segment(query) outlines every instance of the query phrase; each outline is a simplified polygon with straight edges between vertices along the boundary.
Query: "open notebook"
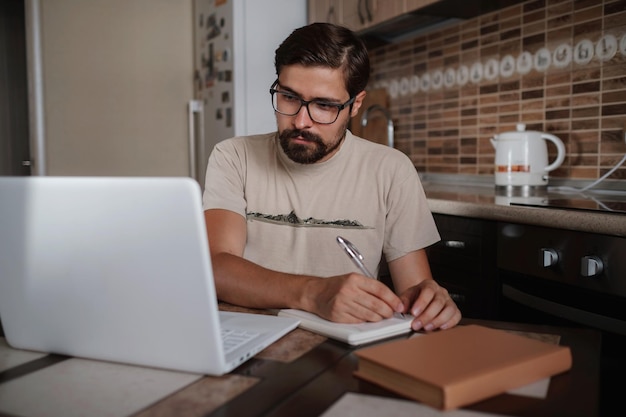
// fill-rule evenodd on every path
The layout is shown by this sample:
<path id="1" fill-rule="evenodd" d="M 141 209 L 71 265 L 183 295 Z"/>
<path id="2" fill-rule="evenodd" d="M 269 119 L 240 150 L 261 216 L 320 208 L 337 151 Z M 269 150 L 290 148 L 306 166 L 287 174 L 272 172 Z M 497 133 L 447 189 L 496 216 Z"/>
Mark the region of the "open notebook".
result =
<path id="1" fill-rule="evenodd" d="M 94 177 L 1 177 L 0 182 L 0 316 L 7 341 L 12 347 L 80 357 L 214 375 L 227 373 L 296 327 L 300 320 L 269 315 L 222 312 L 218 309 L 202 207 L 200 186 L 190 178 Z M 253 338 L 241 347 L 223 346 L 222 333 L 234 332 L 237 339 Z"/>
<path id="2" fill-rule="evenodd" d="M 331 322 L 316 315 L 305 311 L 294 309 L 283 309 L 278 311 L 278 316 L 283 317 L 291 317 L 300 320 L 300 327 L 305 329 L 334 339 L 353 346 L 357 346 L 404 334 L 412 332 L 411 323 L 414 317 L 410 315 L 406 315 L 396 314 L 390 318 L 375 322 L 368 322 L 353 324 Z"/>

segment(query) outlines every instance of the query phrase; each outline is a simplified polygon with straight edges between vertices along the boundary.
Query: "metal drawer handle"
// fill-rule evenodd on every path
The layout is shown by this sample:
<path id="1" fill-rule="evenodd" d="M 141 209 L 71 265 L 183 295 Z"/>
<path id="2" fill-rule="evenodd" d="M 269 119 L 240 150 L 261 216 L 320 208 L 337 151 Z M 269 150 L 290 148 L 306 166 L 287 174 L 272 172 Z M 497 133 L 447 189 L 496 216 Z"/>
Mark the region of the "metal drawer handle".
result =
<path id="1" fill-rule="evenodd" d="M 465 295 L 457 293 L 454 293 L 450 292 L 449 295 L 455 302 L 460 303 L 464 303 L 466 298 Z"/>
<path id="2" fill-rule="evenodd" d="M 451 248 L 462 249 L 464 249 L 466 245 L 465 242 L 461 241 L 453 240 L 447 240 L 443 242 L 444 246 Z"/>

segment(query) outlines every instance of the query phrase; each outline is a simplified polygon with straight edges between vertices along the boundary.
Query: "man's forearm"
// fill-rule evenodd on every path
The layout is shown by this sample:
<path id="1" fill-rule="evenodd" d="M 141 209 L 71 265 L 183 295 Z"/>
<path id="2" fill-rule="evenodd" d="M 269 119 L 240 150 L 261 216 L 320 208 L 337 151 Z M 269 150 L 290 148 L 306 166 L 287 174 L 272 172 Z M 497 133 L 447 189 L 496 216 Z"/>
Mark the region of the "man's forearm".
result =
<path id="1" fill-rule="evenodd" d="M 307 309 L 307 293 L 306 289 L 313 280 L 320 279 L 315 277 L 290 274 L 274 271 L 264 268 L 239 256 L 226 253 L 214 254 L 212 259 L 217 295 L 220 300 L 237 305 L 255 308 L 292 308 Z"/>

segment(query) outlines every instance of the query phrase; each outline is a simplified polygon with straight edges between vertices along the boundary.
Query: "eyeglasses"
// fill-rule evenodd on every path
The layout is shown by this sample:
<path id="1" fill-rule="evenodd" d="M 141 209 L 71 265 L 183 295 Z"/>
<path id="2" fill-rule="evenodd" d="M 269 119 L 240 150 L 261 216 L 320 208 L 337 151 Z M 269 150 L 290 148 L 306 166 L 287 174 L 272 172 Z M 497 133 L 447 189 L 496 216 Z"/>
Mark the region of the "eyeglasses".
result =
<path id="1" fill-rule="evenodd" d="M 272 104 L 275 111 L 283 115 L 290 116 L 296 115 L 300 110 L 302 106 L 306 107 L 309 116 L 311 120 L 319 124 L 332 124 L 337 120 L 340 112 L 355 101 L 355 97 L 351 98 L 343 104 L 331 103 L 320 100 L 311 100 L 307 101 L 290 92 L 277 90 L 275 87 L 279 85 L 277 80 L 269 90 L 272 97 Z"/>

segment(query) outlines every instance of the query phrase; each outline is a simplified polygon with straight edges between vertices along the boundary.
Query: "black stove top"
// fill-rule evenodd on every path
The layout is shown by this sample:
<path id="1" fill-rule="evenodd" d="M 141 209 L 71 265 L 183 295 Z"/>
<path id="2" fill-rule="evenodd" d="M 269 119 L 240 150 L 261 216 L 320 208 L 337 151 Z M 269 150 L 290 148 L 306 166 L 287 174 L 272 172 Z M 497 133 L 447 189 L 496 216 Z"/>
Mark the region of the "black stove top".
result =
<path id="1" fill-rule="evenodd" d="M 601 212 L 609 214 L 615 214 L 622 215 L 626 214 L 626 201 L 615 201 L 607 199 L 565 198 L 549 198 L 547 197 L 539 202 L 535 201 L 531 202 L 511 202 L 510 205 L 515 206 L 538 207 L 545 208 Z"/>

